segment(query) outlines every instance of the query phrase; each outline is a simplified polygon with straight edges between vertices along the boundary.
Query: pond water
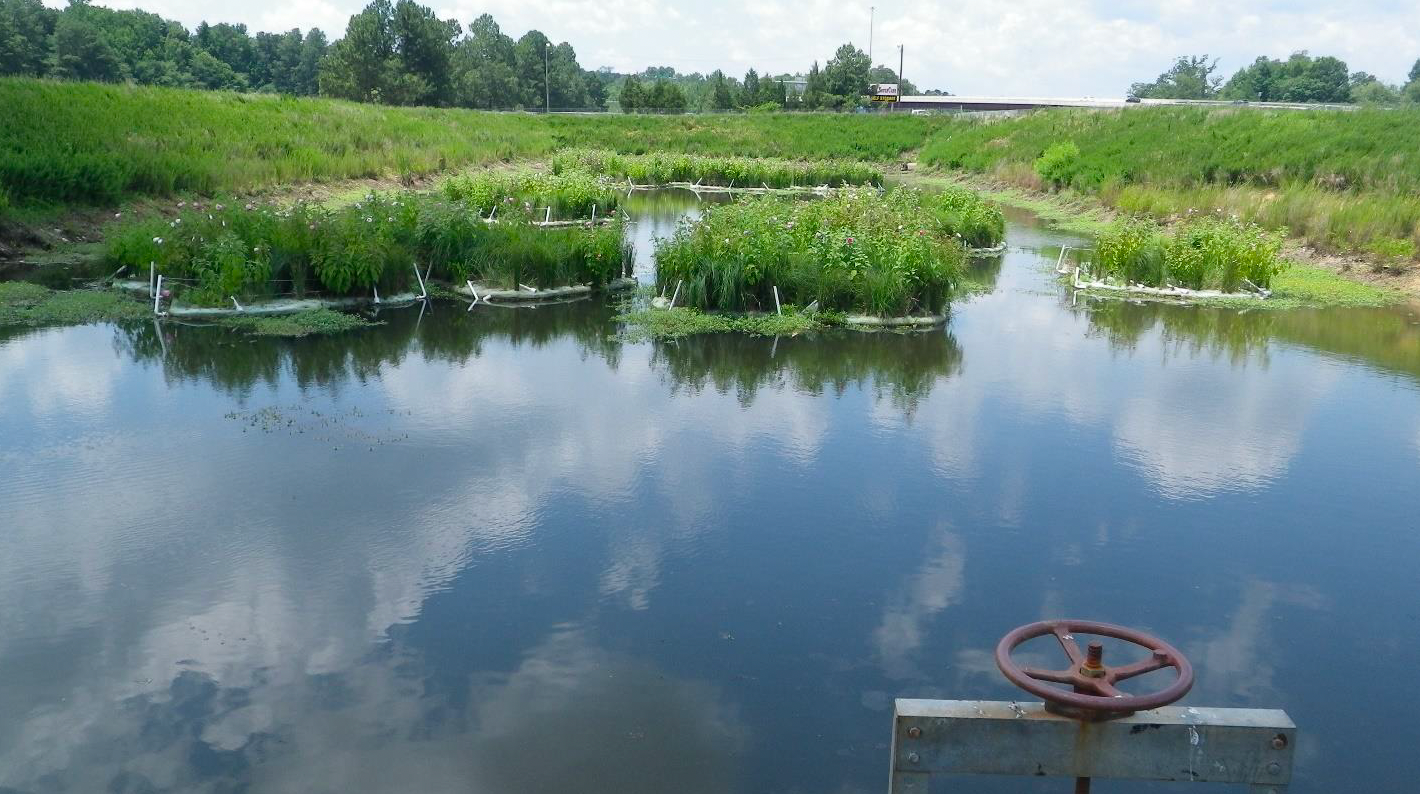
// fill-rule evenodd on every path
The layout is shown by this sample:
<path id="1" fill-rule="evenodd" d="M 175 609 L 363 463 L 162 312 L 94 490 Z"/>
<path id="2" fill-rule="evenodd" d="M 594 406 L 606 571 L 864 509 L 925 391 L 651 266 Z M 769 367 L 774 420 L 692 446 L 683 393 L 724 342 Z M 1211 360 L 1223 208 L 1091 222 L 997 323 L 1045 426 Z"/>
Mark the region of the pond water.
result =
<path id="1" fill-rule="evenodd" d="M 592 302 L 525 310 L 445 304 L 383 313 L 384 327 L 329 338 L 255 341 L 210 328 L 146 324 L 0 331 L 0 789 L 29 792 L 882 792 L 894 696 L 1017 699 L 990 660 L 993 645 L 1010 627 L 1047 617 L 1080 616 L 1146 628 L 1174 642 L 1193 660 L 1199 679 L 1186 705 L 1285 707 L 1301 727 L 1295 792 L 1411 790 L 1419 773 L 1410 685 L 1420 646 L 1420 316 L 1413 310 L 1269 313 L 1074 301 L 1049 277 L 1058 246 L 1078 241 L 1013 217 L 1007 255 L 976 266 L 991 291 L 958 305 L 947 328 L 915 335 L 836 333 L 810 338 L 701 337 L 665 344 L 615 341 L 612 308 Z M 1067 780 L 972 782 L 971 791 L 1064 791 Z M 642 209 L 666 233 L 682 208 Z"/>

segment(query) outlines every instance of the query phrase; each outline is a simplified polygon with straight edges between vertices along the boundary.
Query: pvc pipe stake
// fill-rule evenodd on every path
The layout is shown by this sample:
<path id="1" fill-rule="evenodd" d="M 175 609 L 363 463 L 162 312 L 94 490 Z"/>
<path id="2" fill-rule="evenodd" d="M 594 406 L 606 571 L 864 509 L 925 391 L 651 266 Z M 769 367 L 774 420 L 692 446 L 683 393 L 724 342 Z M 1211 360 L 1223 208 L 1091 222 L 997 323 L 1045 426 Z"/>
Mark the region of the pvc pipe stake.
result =
<path id="1" fill-rule="evenodd" d="M 374 296 L 374 302 L 378 305 L 381 301 L 378 291 L 377 286 L 372 285 L 372 288 Z"/>
<path id="2" fill-rule="evenodd" d="M 594 203 L 591 208 L 591 221 L 594 226 L 596 222 L 596 206 Z"/>
<path id="3" fill-rule="evenodd" d="M 494 219 L 499 205 L 495 204 L 490 212 L 488 219 L 491 223 Z"/>
<path id="4" fill-rule="evenodd" d="M 544 223 L 550 223 L 551 206 L 546 208 L 545 220 Z"/>
<path id="5" fill-rule="evenodd" d="M 779 294 L 777 290 L 777 284 L 772 289 L 776 307 L 776 314 L 782 315 L 782 308 L 780 302 Z"/>
<path id="6" fill-rule="evenodd" d="M 678 297 L 682 282 L 682 280 L 678 280 L 676 287 L 671 299 L 669 306 L 673 308 Z"/>
<path id="7" fill-rule="evenodd" d="M 160 314 L 161 288 L 163 277 L 161 274 L 156 277 L 156 283 L 153 298 L 154 296 L 154 314 Z"/>
<path id="8" fill-rule="evenodd" d="M 421 276 L 416 263 L 413 267 L 416 277 L 421 287 L 421 299 L 427 299 L 427 289 Z"/>
<path id="9" fill-rule="evenodd" d="M 244 309 L 234 296 L 229 296 L 233 303 L 237 311 L 244 311 Z"/>
<path id="10" fill-rule="evenodd" d="M 155 294 L 155 280 L 156 276 L 155 267 L 155 263 L 150 261 L 150 273 L 149 284 L 150 298 Z"/>

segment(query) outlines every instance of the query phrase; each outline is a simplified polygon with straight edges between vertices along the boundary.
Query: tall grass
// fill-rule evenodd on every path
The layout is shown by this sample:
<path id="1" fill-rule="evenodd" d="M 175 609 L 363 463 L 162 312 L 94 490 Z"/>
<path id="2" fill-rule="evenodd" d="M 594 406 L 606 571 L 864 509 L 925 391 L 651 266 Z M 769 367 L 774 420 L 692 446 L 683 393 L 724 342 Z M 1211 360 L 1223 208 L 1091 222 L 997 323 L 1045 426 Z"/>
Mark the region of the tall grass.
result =
<path id="1" fill-rule="evenodd" d="M 861 162 L 841 160 L 798 161 L 775 158 L 758 158 L 696 155 L 679 153 L 661 153 L 642 155 L 625 155 L 604 149 L 574 149 L 557 153 L 552 159 L 553 173 L 566 173 L 584 170 L 643 185 L 662 185 L 674 182 L 700 183 L 704 185 L 783 188 L 827 185 L 832 187 L 881 183 L 883 175 L 880 169 Z"/>
<path id="2" fill-rule="evenodd" d="M 445 181 L 442 190 L 447 199 L 462 203 L 474 211 L 488 216 L 497 208 L 496 216 L 507 218 L 511 214 L 521 214 L 543 219 L 543 208 L 551 208 L 555 217 L 589 218 L 594 207 L 600 215 L 607 216 L 615 210 L 623 193 L 607 177 L 594 175 L 583 170 L 559 168 L 551 174 L 527 169 L 510 172 L 497 171 L 476 173 L 458 176 Z"/>
<path id="3" fill-rule="evenodd" d="M 1180 286 L 1196 290 L 1207 289 L 1236 293 L 1248 282 L 1258 287 L 1267 288 L 1283 266 L 1279 256 L 1282 240 L 1281 233 L 1270 233 L 1255 225 L 1217 217 L 1195 217 L 1166 231 L 1150 220 L 1134 218 L 1118 220 L 1097 238 L 1094 275 L 1128 284 L 1140 284 L 1153 287 Z"/>
<path id="4" fill-rule="evenodd" d="M 939 192 L 922 197 L 923 205 L 936 215 L 939 231 L 959 237 L 969 248 L 994 248 L 1003 242 L 1005 234 L 1005 217 L 999 206 L 987 200 L 976 192 L 960 186 L 947 186 Z"/>
<path id="5" fill-rule="evenodd" d="M 190 204 L 171 217 L 152 217 L 123 223 L 108 239 L 105 257 L 112 266 L 127 265 L 133 272 L 146 273 L 151 262 L 191 302 L 223 305 L 231 296 L 250 299 L 315 291 L 332 295 L 369 294 L 373 288 L 389 294 L 415 287 L 414 267 L 457 284 L 471 277 L 493 286 L 514 287 L 522 283 L 544 288 L 584 283 L 602 286 L 619 275 L 631 259 L 621 224 L 550 229 L 514 222 L 486 224 L 462 206 L 411 192 L 369 195 L 353 205 L 332 209 L 302 203 L 294 206 Z"/>
<path id="6" fill-rule="evenodd" d="M 131 196 L 163 196 L 186 193 L 212 195 L 295 183 L 351 178 L 422 175 L 466 165 L 545 156 L 561 148 L 591 146 L 627 153 L 674 151 L 709 155 L 886 161 L 921 146 L 941 122 L 929 118 L 818 114 L 785 114 L 664 117 L 603 115 L 545 116 L 450 109 L 402 108 L 329 100 L 0 77 L 0 188 L 14 204 L 113 203 Z"/>
<path id="7" fill-rule="evenodd" d="M 1275 229 L 1286 228 L 1324 250 L 1367 249 L 1374 240 L 1420 240 L 1420 108 L 1362 109 L 1352 112 L 1182 108 L 1138 108 L 1115 112 L 1055 110 L 992 123 L 955 120 L 940 129 L 921 151 L 924 164 L 987 174 L 1031 188 L 1053 186 L 1092 195 L 1129 212 L 1147 212 L 1162 220 L 1216 210 Z"/>
<path id="8" fill-rule="evenodd" d="M 872 190 L 849 190 L 815 202 L 759 197 L 711 208 L 696 222 L 683 224 L 671 238 L 657 241 L 657 284 L 666 292 L 680 285 L 685 304 L 700 309 L 736 312 L 774 309 L 773 289 L 777 286 L 781 302 L 804 306 L 815 300 L 824 309 L 896 316 L 916 311 L 941 312 L 962 274 L 965 256 L 961 241 L 942 230 L 938 217 L 925 206 L 921 192 L 900 189 L 884 195 Z"/>

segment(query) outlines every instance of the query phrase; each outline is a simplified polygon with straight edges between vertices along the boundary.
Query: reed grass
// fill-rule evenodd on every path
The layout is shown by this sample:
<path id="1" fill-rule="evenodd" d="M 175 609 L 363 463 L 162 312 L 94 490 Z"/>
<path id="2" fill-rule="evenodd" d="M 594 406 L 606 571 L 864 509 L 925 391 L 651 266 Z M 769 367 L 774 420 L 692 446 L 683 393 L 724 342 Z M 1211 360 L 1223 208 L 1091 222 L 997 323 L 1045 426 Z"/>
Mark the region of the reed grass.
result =
<path id="1" fill-rule="evenodd" d="M 176 214 L 133 219 L 108 236 L 105 259 L 114 267 L 125 265 L 133 272 L 148 273 L 149 262 L 189 301 L 218 306 L 233 297 L 251 299 L 318 292 L 335 296 L 367 294 L 376 289 L 387 295 L 418 288 L 414 267 L 456 284 L 475 277 L 489 285 L 513 288 L 522 283 L 541 288 L 579 284 L 604 285 L 619 275 L 631 260 L 621 223 L 542 229 L 523 222 L 486 223 L 463 206 L 438 198 L 406 191 L 383 194 L 372 193 L 354 204 L 337 208 L 306 204 L 291 205 L 201 203 L 185 204 Z"/>
<path id="2" fill-rule="evenodd" d="M 845 190 L 818 201 L 796 201 L 773 197 L 752 198 L 710 208 L 697 222 L 683 224 L 672 237 L 657 241 L 657 286 L 668 294 L 679 285 L 682 304 L 702 310 L 737 312 L 775 310 L 774 287 L 778 289 L 780 302 L 802 307 L 816 301 L 822 309 L 890 316 L 942 311 L 964 269 L 965 253 L 960 240 L 946 230 L 920 191 L 902 189 L 883 194 L 873 190 Z"/>
<path id="3" fill-rule="evenodd" d="M 772 158 L 720 157 L 675 153 L 660 153 L 641 155 L 627 155 L 604 149 L 575 149 L 556 153 L 551 162 L 553 173 L 574 173 L 584 170 L 641 185 L 662 185 L 679 182 L 719 186 L 786 188 L 827 185 L 833 187 L 882 183 L 883 175 L 879 168 L 859 162 L 833 159 L 807 161 Z"/>
<path id="4" fill-rule="evenodd" d="M 623 193 L 608 178 L 579 169 L 559 168 L 550 173 L 528 169 L 513 171 L 489 171 L 457 176 L 445 181 L 441 189 L 447 199 L 464 204 L 476 213 L 506 218 L 512 215 L 522 215 L 534 220 L 546 219 L 544 209 L 551 208 L 553 219 L 590 218 L 594 211 L 603 217 L 613 215 Z"/>
<path id="5" fill-rule="evenodd" d="M 1282 241 L 1282 234 L 1268 232 L 1257 225 L 1214 216 L 1194 217 L 1167 230 L 1147 219 L 1127 218 L 1116 221 L 1098 237 L 1091 275 L 1125 284 L 1138 284 L 1154 287 L 1180 286 L 1196 290 L 1238 291 L 1249 284 L 1266 289 L 1285 265 L 1279 257 Z"/>

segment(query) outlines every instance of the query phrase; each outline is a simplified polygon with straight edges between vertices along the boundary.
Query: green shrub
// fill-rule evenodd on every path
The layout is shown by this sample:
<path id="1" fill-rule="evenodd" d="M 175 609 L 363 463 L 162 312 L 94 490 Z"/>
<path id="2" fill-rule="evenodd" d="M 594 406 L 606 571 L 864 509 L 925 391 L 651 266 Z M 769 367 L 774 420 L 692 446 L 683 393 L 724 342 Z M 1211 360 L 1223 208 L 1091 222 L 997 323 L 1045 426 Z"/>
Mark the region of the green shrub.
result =
<path id="1" fill-rule="evenodd" d="M 507 217 L 513 214 L 536 220 L 545 220 L 544 210 L 550 207 L 555 219 L 590 217 L 594 207 L 598 215 L 605 216 L 613 212 L 618 205 L 621 193 L 609 178 L 574 168 L 560 168 L 551 174 L 528 170 L 512 172 L 483 172 L 451 178 L 444 183 L 443 192 L 450 200 L 460 202 L 480 215 L 487 216 L 497 207 L 496 217 Z"/>
<path id="2" fill-rule="evenodd" d="M 1071 141 L 1055 143 L 1045 149 L 1044 153 L 1034 161 L 1034 169 L 1039 176 L 1052 186 L 1058 188 L 1070 186 L 1080 168 L 1081 153 L 1077 145 Z"/>

